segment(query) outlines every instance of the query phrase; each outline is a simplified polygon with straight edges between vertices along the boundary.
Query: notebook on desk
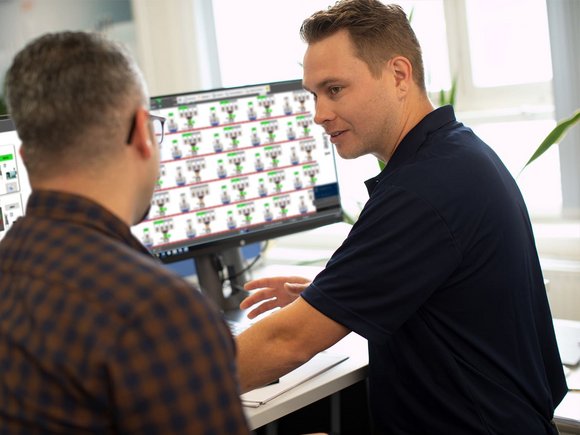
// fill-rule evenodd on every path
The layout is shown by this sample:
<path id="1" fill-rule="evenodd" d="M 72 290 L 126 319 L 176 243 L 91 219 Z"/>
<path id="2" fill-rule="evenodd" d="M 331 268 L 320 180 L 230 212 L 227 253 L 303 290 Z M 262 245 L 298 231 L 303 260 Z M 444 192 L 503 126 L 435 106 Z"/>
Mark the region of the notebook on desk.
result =
<path id="1" fill-rule="evenodd" d="M 241 395 L 242 404 L 247 407 L 251 407 L 256 408 L 266 403 L 288 391 L 315 377 L 346 360 L 349 356 L 332 353 L 321 352 L 304 364 L 291 372 L 281 377 L 278 383 L 255 389 Z"/>

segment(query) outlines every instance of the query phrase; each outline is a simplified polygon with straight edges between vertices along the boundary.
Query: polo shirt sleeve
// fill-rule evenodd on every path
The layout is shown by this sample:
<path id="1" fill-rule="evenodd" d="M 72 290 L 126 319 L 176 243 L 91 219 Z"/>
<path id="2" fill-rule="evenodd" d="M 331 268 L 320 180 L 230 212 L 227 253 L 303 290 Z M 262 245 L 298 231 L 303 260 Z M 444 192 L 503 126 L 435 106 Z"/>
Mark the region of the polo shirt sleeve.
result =
<path id="1" fill-rule="evenodd" d="M 378 192 L 374 192 L 348 236 L 329 261 L 326 267 L 303 293 L 303 298 L 317 310 L 371 341 L 382 343 L 427 301 L 436 289 L 443 292 L 446 288 L 439 288 L 459 265 L 461 258 L 460 253 L 446 223 L 438 212 L 428 201 L 405 189 L 397 186 L 377 186 Z"/>

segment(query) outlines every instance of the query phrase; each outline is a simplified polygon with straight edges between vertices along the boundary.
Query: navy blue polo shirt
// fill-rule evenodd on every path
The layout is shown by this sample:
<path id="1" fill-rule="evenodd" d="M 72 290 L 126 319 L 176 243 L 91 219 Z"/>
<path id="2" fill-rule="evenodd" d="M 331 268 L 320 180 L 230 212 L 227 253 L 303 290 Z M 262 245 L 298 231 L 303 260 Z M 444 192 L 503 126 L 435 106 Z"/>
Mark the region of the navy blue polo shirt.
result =
<path id="1" fill-rule="evenodd" d="M 551 433 L 553 411 L 567 391 L 531 225 L 523 198 L 514 180 L 496 154 L 468 128 L 457 122 L 452 108 L 448 106 L 434 110 L 407 134 L 382 173 L 367 182 L 370 198 L 347 238 L 303 295 L 304 299 L 322 313 L 369 340 L 369 381 L 371 410 L 379 433 L 447 434 L 456 433 Z"/>

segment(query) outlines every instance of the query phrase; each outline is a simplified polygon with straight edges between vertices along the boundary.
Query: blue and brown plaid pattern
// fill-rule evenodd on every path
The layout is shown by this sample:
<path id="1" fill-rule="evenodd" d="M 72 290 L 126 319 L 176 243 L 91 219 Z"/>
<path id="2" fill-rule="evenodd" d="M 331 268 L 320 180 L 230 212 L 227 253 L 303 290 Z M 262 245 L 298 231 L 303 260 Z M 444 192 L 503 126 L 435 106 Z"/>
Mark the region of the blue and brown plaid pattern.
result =
<path id="1" fill-rule="evenodd" d="M 217 434 L 248 433 L 236 380 L 234 341 L 220 315 L 197 290 L 154 260 L 134 237 L 126 225 L 99 205 L 80 197 L 57 192 L 37 191 L 30 196 L 26 216 L 15 223 L 0 245 L 0 434 L 64 433 Z"/>

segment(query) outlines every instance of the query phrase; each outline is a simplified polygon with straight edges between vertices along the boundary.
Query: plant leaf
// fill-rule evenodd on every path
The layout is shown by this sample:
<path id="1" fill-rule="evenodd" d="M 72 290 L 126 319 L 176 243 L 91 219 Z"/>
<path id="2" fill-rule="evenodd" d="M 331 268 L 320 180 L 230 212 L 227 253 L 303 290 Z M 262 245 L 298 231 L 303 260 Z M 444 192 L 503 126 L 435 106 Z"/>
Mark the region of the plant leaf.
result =
<path id="1" fill-rule="evenodd" d="M 545 152 L 553 145 L 561 140 L 569 129 L 571 127 L 575 124 L 580 121 L 580 110 L 577 110 L 574 115 L 557 123 L 553 130 L 548 134 L 522 169 L 523 170 L 531 163 L 539 157 Z"/>
<path id="2" fill-rule="evenodd" d="M 452 81 L 450 93 L 448 103 L 449 104 L 453 106 L 455 106 L 456 95 L 457 89 L 457 76 L 454 76 Z"/>
<path id="3" fill-rule="evenodd" d="M 443 89 L 439 89 L 438 102 L 439 108 L 446 105 L 450 105 L 454 106 L 455 104 L 457 89 L 457 77 L 454 77 L 452 81 L 450 90 L 448 92 Z"/>

